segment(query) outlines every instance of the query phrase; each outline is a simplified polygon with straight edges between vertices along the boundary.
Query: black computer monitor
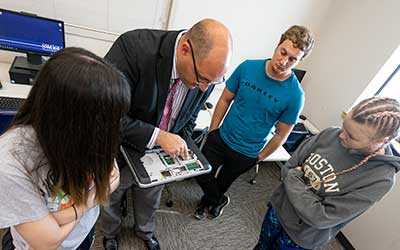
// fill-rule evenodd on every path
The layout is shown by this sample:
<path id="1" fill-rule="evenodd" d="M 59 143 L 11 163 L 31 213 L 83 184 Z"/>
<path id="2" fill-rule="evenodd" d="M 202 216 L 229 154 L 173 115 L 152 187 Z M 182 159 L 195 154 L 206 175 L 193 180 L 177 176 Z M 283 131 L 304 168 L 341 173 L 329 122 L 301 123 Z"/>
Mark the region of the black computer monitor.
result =
<path id="1" fill-rule="evenodd" d="M 39 71 L 43 62 L 41 56 L 50 56 L 59 50 L 65 47 L 64 25 L 63 21 L 42 17 L 29 13 L 12 11 L 0 8 L 0 49 L 27 53 L 26 57 L 20 56 L 16 56 L 9 70 L 11 82 L 13 83 L 32 84 L 37 72 Z"/>
<path id="2" fill-rule="evenodd" d="M 62 21 L 53 19 L 46 18 L 31 14 L 22 12 L 16 12 L 0 8 L 0 49 L 9 50 L 27 53 L 31 63 L 33 64 L 37 64 L 37 56 L 49 56 L 61 49 L 65 47 L 64 24 Z"/>

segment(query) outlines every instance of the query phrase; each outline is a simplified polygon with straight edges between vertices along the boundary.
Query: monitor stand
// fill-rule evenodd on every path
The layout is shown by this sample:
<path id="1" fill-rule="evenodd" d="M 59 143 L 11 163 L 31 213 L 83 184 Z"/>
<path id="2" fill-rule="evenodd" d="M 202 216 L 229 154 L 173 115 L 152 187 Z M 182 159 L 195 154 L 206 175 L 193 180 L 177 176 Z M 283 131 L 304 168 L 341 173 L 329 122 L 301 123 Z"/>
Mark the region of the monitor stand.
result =
<path id="1" fill-rule="evenodd" d="M 10 68 L 9 72 L 11 83 L 32 85 L 37 74 L 43 65 L 43 61 L 41 56 L 36 54 L 28 54 L 27 57 L 21 56 L 16 56 Z"/>

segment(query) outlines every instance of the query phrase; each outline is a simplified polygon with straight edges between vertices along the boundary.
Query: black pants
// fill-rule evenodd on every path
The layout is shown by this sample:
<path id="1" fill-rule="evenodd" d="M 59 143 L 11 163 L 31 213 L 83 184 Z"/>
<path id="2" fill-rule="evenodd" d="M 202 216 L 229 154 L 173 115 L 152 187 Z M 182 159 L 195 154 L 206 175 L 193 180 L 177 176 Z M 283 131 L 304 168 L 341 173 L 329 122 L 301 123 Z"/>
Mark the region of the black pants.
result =
<path id="1" fill-rule="evenodd" d="M 224 194 L 235 180 L 242 174 L 246 172 L 254 166 L 257 162 L 257 158 L 248 157 L 233 150 L 222 140 L 219 130 L 215 130 L 210 132 L 202 152 L 211 165 L 213 170 L 208 174 L 198 176 L 196 179 L 204 193 L 202 200 L 203 203 L 209 205 L 216 205 L 220 204 L 223 198 Z M 221 168 L 217 178 L 214 177 L 220 165 Z"/>
<path id="2" fill-rule="evenodd" d="M 92 245 L 94 241 L 94 234 L 95 228 L 94 226 L 84 240 L 76 250 L 89 250 Z M 3 237 L 2 242 L 2 249 L 5 250 L 14 250 L 15 248 L 15 246 L 13 244 L 13 239 L 9 228 L 7 230 Z"/>

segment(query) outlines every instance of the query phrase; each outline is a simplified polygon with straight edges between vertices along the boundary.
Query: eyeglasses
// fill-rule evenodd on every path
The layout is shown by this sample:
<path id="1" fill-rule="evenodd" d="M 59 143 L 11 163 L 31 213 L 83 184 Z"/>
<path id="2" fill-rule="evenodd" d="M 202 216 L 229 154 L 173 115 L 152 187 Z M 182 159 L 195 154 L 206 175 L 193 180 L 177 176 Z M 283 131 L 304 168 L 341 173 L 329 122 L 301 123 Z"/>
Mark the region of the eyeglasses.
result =
<path id="1" fill-rule="evenodd" d="M 205 83 L 200 82 L 199 80 L 198 71 L 196 65 L 196 63 L 194 55 L 193 47 L 189 39 L 187 39 L 189 45 L 190 45 L 192 57 L 194 68 L 194 69 L 196 76 L 197 82 L 195 82 L 195 85 L 199 86 L 203 86 L 216 85 L 221 84 L 225 82 L 225 76 L 222 77 L 222 79 L 216 81 L 212 81 Z"/>

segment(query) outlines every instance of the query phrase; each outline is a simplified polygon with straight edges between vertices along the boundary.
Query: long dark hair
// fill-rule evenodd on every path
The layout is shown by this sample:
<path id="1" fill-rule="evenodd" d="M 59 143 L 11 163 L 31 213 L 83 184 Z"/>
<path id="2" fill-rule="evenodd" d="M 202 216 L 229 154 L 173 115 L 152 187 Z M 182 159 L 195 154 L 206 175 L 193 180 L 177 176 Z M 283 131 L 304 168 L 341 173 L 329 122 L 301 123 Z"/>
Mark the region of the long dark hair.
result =
<path id="1" fill-rule="evenodd" d="M 76 204 L 85 204 L 89 194 L 88 181 L 93 179 L 96 189 L 96 201 L 100 203 L 104 202 L 108 195 L 110 185 L 109 178 L 117 152 L 120 141 L 120 119 L 128 110 L 130 103 L 130 95 L 129 86 L 122 74 L 101 58 L 86 50 L 79 48 L 66 48 L 55 53 L 45 64 L 39 73 L 26 101 L 16 115 L 12 127 L 22 125 L 30 125 L 34 129 L 50 170 L 52 192 L 57 192 L 61 190 L 70 195 Z"/>

